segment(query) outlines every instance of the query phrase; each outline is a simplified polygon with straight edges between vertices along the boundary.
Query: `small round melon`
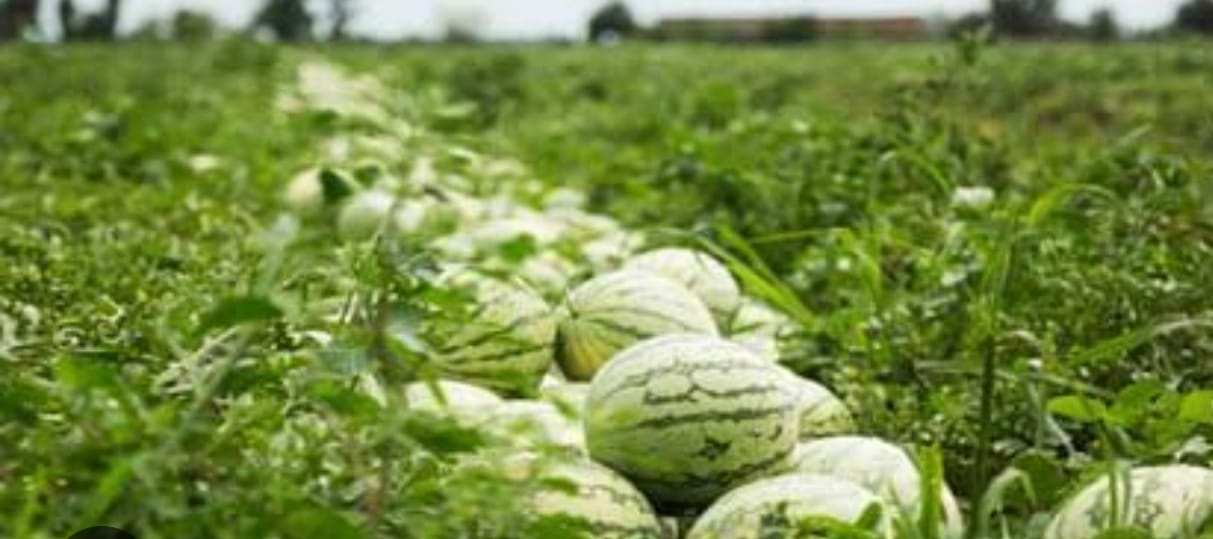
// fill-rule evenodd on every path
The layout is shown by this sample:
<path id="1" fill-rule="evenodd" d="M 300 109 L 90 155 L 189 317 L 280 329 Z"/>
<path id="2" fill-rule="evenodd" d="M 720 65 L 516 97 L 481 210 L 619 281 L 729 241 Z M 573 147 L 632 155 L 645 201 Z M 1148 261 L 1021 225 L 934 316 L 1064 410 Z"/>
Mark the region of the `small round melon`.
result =
<path id="1" fill-rule="evenodd" d="M 462 290 L 470 301 L 459 310 L 445 306 L 428 318 L 423 331 L 434 344 L 433 359 L 447 376 L 467 381 L 509 394 L 531 394 L 537 389 L 541 379 L 551 366 L 555 327 L 553 313 L 547 304 L 536 292 L 518 283 L 502 281 L 471 273 L 459 273 L 443 279 L 457 290 Z"/>
<path id="2" fill-rule="evenodd" d="M 741 295 L 737 283 L 727 268 L 721 263 L 705 253 L 683 248 L 664 248 L 646 252 L 634 257 L 625 264 L 625 269 L 650 272 L 669 278 L 683 285 L 703 301 L 712 313 L 718 323 L 724 328 L 730 322 L 741 303 Z"/>
<path id="3" fill-rule="evenodd" d="M 358 241 L 368 239 L 375 235 L 392 215 L 392 210 L 395 203 L 395 197 L 389 192 L 378 190 L 368 190 L 351 195 L 343 204 L 337 218 L 337 230 L 342 239 L 349 241 Z"/>
<path id="4" fill-rule="evenodd" d="M 878 438 L 859 436 L 835 436 L 801 443 L 797 448 L 795 468 L 797 472 L 827 475 L 854 482 L 876 493 L 896 511 L 895 518 L 906 517 L 913 521 L 917 519 L 922 501 L 919 470 L 908 453 L 899 447 Z M 941 528 L 946 539 L 960 539 L 964 533 L 963 519 L 954 497 L 945 484 L 939 495 L 943 510 Z"/>
<path id="5" fill-rule="evenodd" d="M 557 359 L 563 371 L 570 380 L 581 381 L 590 380 L 601 366 L 624 348 L 655 336 L 678 333 L 718 334 L 709 310 L 697 297 L 680 284 L 669 279 L 648 273 L 631 271 L 618 271 L 599 276 L 577 287 L 568 294 L 563 307 L 564 315 L 559 324 Z"/>
<path id="6" fill-rule="evenodd" d="M 1127 473 L 1117 473 L 1114 481 L 1105 475 L 1096 480 L 1068 500 L 1054 516 L 1045 533 L 1045 539 L 1093 539 L 1113 527 L 1138 527 L 1156 539 L 1175 539 L 1196 537 L 1213 530 L 1213 471 L 1207 468 L 1181 465 L 1134 468 Z M 1120 522 L 1111 522 L 1114 513 L 1121 516 Z M 1117 511 L 1113 506 L 1114 499 L 1121 505 Z"/>
<path id="7" fill-rule="evenodd" d="M 862 524 L 869 512 L 879 511 L 885 515 L 883 503 L 874 493 L 854 483 L 829 476 L 797 473 L 759 480 L 728 493 L 707 509 L 690 530 L 686 539 L 760 539 L 778 537 L 818 537 L 809 529 L 801 528 L 802 523 L 810 519 L 823 519 L 838 524 L 854 526 Z M 872 532 L 879 536 L 886 536 L 888 532 L 887 519 L 880 518 L 870 524 Z"/>
<path id="8" fill-rule="evenodd" d="M 520 447 L 530 447 L 555 446 L 584 451 L 584 434 L 580 422 L 568 416 L 552 403 L 544 401 L 530 400 L 507 400 L 496 407 L 483 424 L 490 433 L 512 445 Z"/>
<path id="9" fill-rule="evenodd" d="M 739 345 L 713 336 L 680 334 L 657 337 L 628 348 L 613 359 L 593 379 L 586 405 L 586 439 L 591 456 L 625 475 L 664 509 L 701 508 L 731 488 L 786 469 L 796 444 L 798 415 L 795 400 L 778 368 Z"/>
<path id="10" fill-rule="evenodd" d="M 854 418 L 844 403 L 826 387 L 814 381 L 806 379 L 785 368 L 779 367 L 785 374 L 790 388 L 796 396 L 800 412 L 800 439 L 804 440 L 847 433 L 855 430 Z"/>
<path id="11" fill-rule="evenodd" d="M 437 415 L 448 415 L 461 425 L 469 428 L 484 422 L 503 401 L 499 396 L 483 388 L 461 382 L 446 380 L 437 380 L 431 383 L 421 381 L 411 383 L 405 386 L 404 391 L 409 408 Z"/>

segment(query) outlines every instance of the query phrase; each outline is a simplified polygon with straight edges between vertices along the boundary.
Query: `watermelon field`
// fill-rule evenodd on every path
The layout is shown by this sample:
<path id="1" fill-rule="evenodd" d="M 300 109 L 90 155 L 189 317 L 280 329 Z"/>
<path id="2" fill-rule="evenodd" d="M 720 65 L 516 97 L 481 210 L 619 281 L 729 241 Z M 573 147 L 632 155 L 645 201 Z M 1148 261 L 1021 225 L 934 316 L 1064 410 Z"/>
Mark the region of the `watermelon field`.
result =
<path id="1" fill-rule="evenodd" d="M 0 538 L 60 539 L 91 526 L 116 526 L 141 539 L 199 538 L 1014 539 L 1192 539 L 1213 537 L 1213 52 L 1205 42 L 1114 44 L 824 44 L 808 47 L 614 46 L 277 46 L 231 38 L 211 43 L 0 47 Z"/>

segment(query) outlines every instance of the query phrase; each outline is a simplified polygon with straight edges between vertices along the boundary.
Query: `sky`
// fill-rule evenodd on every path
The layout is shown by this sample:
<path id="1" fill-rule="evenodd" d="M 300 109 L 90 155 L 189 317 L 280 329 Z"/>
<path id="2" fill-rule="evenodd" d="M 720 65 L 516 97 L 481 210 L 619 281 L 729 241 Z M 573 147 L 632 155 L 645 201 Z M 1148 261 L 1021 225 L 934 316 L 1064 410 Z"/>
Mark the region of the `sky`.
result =
<path id="1" fill-rule="evenodd" d="M 471 17 L 480 22 L 483 36 L 494 38 L 509 38 L 582 37 L 586 20 L 605 0 L 354 0 L 358 5 L 358 16 L 351 26 L 355 33 L 379 38 L 432 37 L 440 35 L 448 17 Z M 805 12 L 818 16 L 884 16 L 889 15 L 954 16 L 981 10 L 987 5 L 987 0 L 634 0 L 628 3 L 637 19 L 646 24 L 667 16 L 724 15 L 764 15 Z M 152 18 L 164 17 L 182 7 L 209 11 L 226 24 L 243 27 L 262 0 L 125 0 L 120 26 L 127 31 Z M 1106 6 L 1115 10 L 1123 26 L 1137 29 L 1153 27 L 1170 21 L 1182 0 L 1059 0 L 1061 15 L 1069 20 L 1084 21 L 1093 10 Z M 101 5 L 104 0 L 75 0 L 81 10 Z M 50 19 L 55 0 L 43 1 L 44 18 Z M 320 9 L 328 3 L 324 0 L 307 0 Z"/>

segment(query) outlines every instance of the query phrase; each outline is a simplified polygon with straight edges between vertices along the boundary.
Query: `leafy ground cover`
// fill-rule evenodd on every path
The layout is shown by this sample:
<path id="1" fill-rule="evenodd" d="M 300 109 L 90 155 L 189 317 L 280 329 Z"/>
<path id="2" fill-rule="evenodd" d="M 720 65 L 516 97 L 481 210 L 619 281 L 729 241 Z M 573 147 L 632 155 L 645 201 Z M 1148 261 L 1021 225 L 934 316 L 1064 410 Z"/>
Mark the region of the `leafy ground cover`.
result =
<path id="1" fill-rule="evenodd" d="M 192 47 L 140 46 L 0 49 L 0 475 L 0 536 L 56 538 L 97 522 L 121 524 L 146 537 L 209 536 L 437 537 L 519 535 L 515 514 L 494 482 L 471 473 L 439 488 L 434 462 L 480 445 L 477 434 L 398 408 L 381 409 L 354 382 L 371 373 L 394 385 L 426 373 L 423 364 L 388 365 L 385 347 L 379 307 L 443 303 L 420 277 L 431 262 L 424 243 L 391 250 L 337 240 L 333 227 L 282 217 L 281 188 L 307 166 L 336 165 L 331 137 L 384 133 L 384 127 L 357 115 L 283 113 L 281 95 L 307 59 L 322 57 L 383 82 L 394 115 L 421 136 L 390 132 L 400 145 L 363 151 L 386 168 L 365 173 L 406 175 L 438 145 L 512 158 L 532 173 L 487 173 L 455 154 L 435 163 L 495 189 L 509 182 L 526 198 L 526 178 L 584 191 L 592 209 L 672 242 L 701 242 L 728 262 L 749 288 L 799 322 L 784 362 L 839 392 L 866 433 L 942 451 L 948 482 L 961 494 L 977 536 L 1035 537 L 1058 502 L 1109 460 L 1209 465 L 1213 407 L 1210 319 L 1213 248 L 1213 104 L 1208 92 L 1213 51 L 1198 44 L 883 47 L 847 44 L 807 49 L 632 48 L 345 48 L 302 50 L 235 42 Z M 362 323 L 332 327 L 323 312 L 335 290 L 363 309 Z M 506 253 L 525 258 L 535 248 L 523 242 Z M 1012 487 L 1018 477 L 1035 488 L 1031 497 Z"/>

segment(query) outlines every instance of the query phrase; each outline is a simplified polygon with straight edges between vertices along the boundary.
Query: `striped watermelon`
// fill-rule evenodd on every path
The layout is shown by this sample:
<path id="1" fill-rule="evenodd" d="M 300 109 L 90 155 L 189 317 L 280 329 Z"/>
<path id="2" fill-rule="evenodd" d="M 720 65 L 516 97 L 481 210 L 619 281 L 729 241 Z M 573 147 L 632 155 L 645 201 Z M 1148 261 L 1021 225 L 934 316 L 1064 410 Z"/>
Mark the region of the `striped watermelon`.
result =
<path id="1" fill-rule="evenodd" d="M 797 328 L 790 318 L 760 301 L 748 297 L 742 299 L 740 305 L 730 323 L 728 334 L 731 339 L 753 349 L 761 355 L 773 361 L 779 361 L 781 339 L 791 334 Z"/>
<path id="2" fill-rule="evenodd" d="M 806 379 L 783 367 L 778 367 L 784 374 L 791 391 L 796 395 L 800 411 L 800 439 L 804 440 L 826 436 L 841 434 L 854 431 L 855 427 L 853 416 L 844 403 L 827 388 L 811 380 Z"/>
<path id="3" fill-rule="evenodd" d="M 754 479 L 784 470 L 788 465 L 797 439 L 797 408 L 778 368 L 737 344 L 712 336 L 681 334 L 651 338 L 620 353 L 594 377 L 586 404 L 586 437 L 590 455 L 628 477 L 664 509 L 700 508 L 731 488 Z"/>
<path id="4" fill-rule="evenodd" d="M 879 536 L 888 536 L 889 530 L 887 519 L 881 517 L 887 513 L 882 502 L 874 493 L 854 483 L 828 476 L 796 473 L 759 480 L 734 490 L 723 496 L 704 512 L 689 531 L 686 539 L 756 539 L 792 537 L 825 537 L 801 526 L 807 519 L 825 519 L 834 523 L 862 527 Z"/>
<path id="5" fill-rule="evenodd" d="M 414 382 L 405 386 L 404 392 L 409 408 L 438 415 L 448 415 L 458 423 L 469 428 L 484 422 L 503 401 L 500 397 L 490 391 L 477 386 L 450 380 L 437 380 L 432 383 L 422 382 Z"/>
<path id="6" fill-rule="evenodd" d="M 611 470 L 586 458 L 559 464 L 550 471 L 550 477 L 572 484 L 577 492 L 571 493 L 561 489 L 550 488 L 539 492 L 533 501 L 537 515 L 567 517 L 581 525 L 575 527 L 575 531 L 582 531 L 587 538 L 602 539 L 661 539 L 664 531 L 647 499 L 628 480 Z"/>
<path id="7" fill-rule="evenodd" d="M 552 348 L 555 332 L 555 322 L 552 311 L 539 295 L 525 286 L 460 271 L 444 279 L 458 290 L 466 291 L 471 301 L 467 309 L 446 309 L 428 319 L 425 331 L 431 342 L 436 342 L 433 358 L 440 369 L 449 376 L 513 394 L 530 394 L 536 390 L 541 379 L 552 365 Z"/>
<path id="8" fill-rule="evenodd" d="M 795 468 L 797 472 L 827 475 L 856 483 L 875 493 L 888 503 L 900 517 L 904 516 L 911 522 L 917 521 L 921 502 L 921 478 L 917 467 L 908 453 L 899 447 L 878 438 L 858 436 L 836 436 L 801 443 L 797 448 Z M 963 518 L 954 497 L 945 484 L 940 494 L 943 511 L 942 536 L 948 539 L 960 539 L 964 534 Z"/>
<path id="9" fill-rule="evenodd" d="M 522 530 L 490 530 L 491 522 L 476 536 L 491 537 L 530 537 L 542 528 L 543 536 L 594 539 L 663 539 L 663 529 L 650 504 L 640 492 L 624 478 L 610 469 L 583 457 L 566 454 L 544 455 L 529 451 L 486 451 L 464 459 L 458 469 L 493 469 L 515 488 L 523 507 L 520 515 Z"/>
<path id="10" fill-rule="evenodd" d="M 631 270 L 652 272 L 679 282 L 703 301 L 722 328 L 726 327 L 741 303 L 741 295 L 737 283 L 727 268 L 721 263 L 705 253 L 683 248 L 663 248 L 641 254 L 628 261 L 624 267 Z"/>
<path id="11" fill-rule="evenodd" d="M 568 294 L 563 307 L 564 315 L 559 324 L 557 359 L 568 379 L 580 381 L 589 380 L 608 359 L 628 346 L 654 336 L 676 333 L 718 334 L 710 313 L 700 300 L 680 284 L 660 276 L 635 271 L 618 271 L 599 276 L 579 286 Z"/>
<path id="12" fill-rule="evenodd" d="M 555 405 L 549 402 L 533 400 L 507 400 L 496 407 L 482 425 L 492 435 L 510 445 L 527 448 L 532 447 L 554 446 L 584 451 L 584 436 L 581 424 L 577 419 L 568 416 Z"/>
<path id="13" fill-rule="evenodd" d="M 1138 527 L 1156 539 L 1194 538 L 1213 531 L 1213 469 L 1181 465 L 1170 466 L 1141 467 L 1115 474 L 1113 482 L 1106 474 L 1070 498 L 1054 516 L 1045 533 L 1045 539 L 1093 539 L 1109 529 L 1119 527 Z M 1119 515 L 1119 519 L 1113 523 L 1113 514 Z"/>

